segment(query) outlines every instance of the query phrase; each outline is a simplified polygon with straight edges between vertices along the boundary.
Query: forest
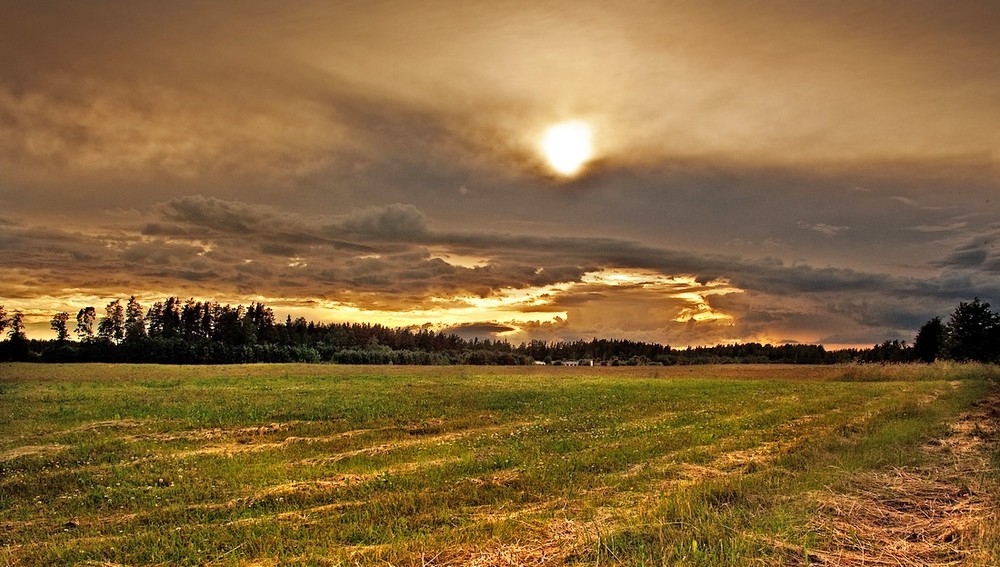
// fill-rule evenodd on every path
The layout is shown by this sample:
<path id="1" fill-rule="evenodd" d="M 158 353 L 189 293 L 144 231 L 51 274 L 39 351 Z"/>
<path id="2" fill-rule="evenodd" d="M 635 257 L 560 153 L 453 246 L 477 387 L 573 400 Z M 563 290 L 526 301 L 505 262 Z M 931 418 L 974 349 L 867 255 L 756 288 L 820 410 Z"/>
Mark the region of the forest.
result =
<path id="1" fill-rule="evenodd" d="M 569 362 L 600 365 L 658 365 L 759 363 L 828 364 L 851 362 L 902 363 L 941 360 L 1000 362 L 1000 315 L 979 299 L 959 303 L 946 322 L 937 316 L 922 325 L 911 344 L 894 338 L 865 349 L 826 350 L 822 345 L 741 343 L 675 349 L 668 345 L 619 339 L 597 338 L 569 342 L 533 340 L 516 345 L 501 339 L 470 339 L 425 328 L 395 328 L 369 323 L 318 323 L 288 316 L 283 323 L 276 320 L 272 309 L 261 303 L 234 306 L 208 301 L 170 297 L 145 309 L 133 295 L 128 301 L 114 300 L 107 305 L 102 316 L 94 306 L 83 307 L 74 318 L 67 312 L 55 313 L 49 324 L 55 336 L 52 340 L 27 339 L 23 313 L 17 310 L 10 313 L 0 304 L 0 330 L 7 338 L 0 342 L 0 361 L 57 362 L 118 362 L 176 364 L 223 364 L 273 362 L 364 364 L 444 365 L 459 364 L 486 365 L 563 364 Z"/>

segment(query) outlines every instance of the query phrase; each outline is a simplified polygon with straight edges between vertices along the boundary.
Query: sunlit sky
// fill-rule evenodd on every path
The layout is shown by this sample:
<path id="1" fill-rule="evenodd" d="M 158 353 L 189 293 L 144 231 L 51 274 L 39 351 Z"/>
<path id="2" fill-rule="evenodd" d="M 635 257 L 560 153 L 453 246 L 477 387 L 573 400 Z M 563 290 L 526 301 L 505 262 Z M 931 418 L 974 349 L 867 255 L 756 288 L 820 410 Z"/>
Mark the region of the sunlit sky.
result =
<path id="1" fill-rule="evenodd" d="M 171 295 L 236 304 L 264 300 L 277 314 L 328 322 L 363 321 L 511 340 L 625 338 L 682 346 L 741 341 L 822 343 L 830 347 L 912 338 L 921 323 L 975 297 L 1000 302 L 1000 205 L 1000 3 L 989 1 L 533 2 L 124 1 L 0 1 L 0 305 L 26 313 L 31 337 L 50 338 L 51 315 L 134 295 L 147 305 Z"/>

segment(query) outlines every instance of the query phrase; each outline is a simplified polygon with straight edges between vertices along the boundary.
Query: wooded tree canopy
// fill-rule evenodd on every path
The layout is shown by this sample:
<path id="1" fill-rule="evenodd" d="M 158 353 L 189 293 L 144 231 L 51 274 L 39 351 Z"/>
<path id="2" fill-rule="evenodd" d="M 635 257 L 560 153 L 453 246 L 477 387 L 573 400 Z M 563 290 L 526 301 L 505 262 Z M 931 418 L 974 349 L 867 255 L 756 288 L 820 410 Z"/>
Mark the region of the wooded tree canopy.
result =
<path id="1" fill-rule="evenodd" d="M 0 332 L 8 328 L 7 340 L 0 343 L 0 360 L 184 363 L 323 362 L 358 364 L 516 364 L 578 362 L 611 365 L 735 363 L 777 363 L 826 364 L 842 362 L 931 362 L 938 358 L 986 362 L 1000 361 L 1000 316 L 990 310 L 990 305 L 977 299 L 959 304 L 945 324 L 939 316 L 922 325 L 911 346 L 900 340 L 889 340 L 868 349 L 825 350 L 821 345 L 749 343 L 678 349 L 665 345 L 619 339 L 594 338 L 589 340 L 547 342 L 535 340 L 515 346 L 504 340 L 467 340 L 455 335 L 418 328 L 392 328 L 376 324 L 350 323 L 319 323 L 288 317 L 278 324 L 272 310 L 260 302 L 235 307 L 214 302 L 170 297 L 145 309 L 132 295 L 124 306 L 118 299 L 105 306 L 102 318 L 94 306 L 81 307 L 76 316 L 76 341 L 69 341 L 68 312 L 57 313 L 49 323 L 56 336 L 54 341 L 28 341 L 24 335 L 23 315 L 17 310 L 10 317 L 0 305 Z"/>

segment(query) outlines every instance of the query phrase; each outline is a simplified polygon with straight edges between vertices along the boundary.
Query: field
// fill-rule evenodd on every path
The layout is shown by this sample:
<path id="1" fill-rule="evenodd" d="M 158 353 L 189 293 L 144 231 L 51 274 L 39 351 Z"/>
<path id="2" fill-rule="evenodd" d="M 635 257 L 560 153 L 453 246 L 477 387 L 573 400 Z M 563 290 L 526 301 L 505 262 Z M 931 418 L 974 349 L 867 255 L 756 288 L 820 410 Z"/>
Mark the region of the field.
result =
<path id="1" fill-rule="evenodd" d="M 809 565 L 1000 565 L 999 369 L 985 366 L 867 367 L 746 366 L 609 368 L 369 367 L 286 365 L 200 367 L 0 364 L 0 564 L 427 565 Z"/>

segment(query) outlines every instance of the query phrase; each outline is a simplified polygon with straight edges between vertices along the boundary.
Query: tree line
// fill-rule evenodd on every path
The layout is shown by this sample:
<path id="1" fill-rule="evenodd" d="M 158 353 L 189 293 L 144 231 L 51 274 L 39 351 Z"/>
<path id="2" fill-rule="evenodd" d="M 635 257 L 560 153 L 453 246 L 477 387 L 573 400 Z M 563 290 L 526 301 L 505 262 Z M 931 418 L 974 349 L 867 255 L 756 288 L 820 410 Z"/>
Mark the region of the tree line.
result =
<path id="1" fill-rule="evenodd" d="M 828 364 L 844 362 L 931 362 L 939 358 L 963 361 L 1000 362 L 1000 316 L 981 300 L 960 303 L 946 323 L 936 316 L 921 327 L 911 346 L 900 340 L 886 341 L 867 349 L 826 350 L 822 345 L 748 343 L 679 349 L 660 344 L 619 339 L 599 339 L 551 342 L 534 340 L 515 346 L 504 340 L 471 340 L 423 328 L 394 328 L 368 323 L 318 323 L 288 316 L 283 323 L 275 320 L 273 310 L 262 303 L 235 306 L 170 297 L 145 309 L 134 296 L 125 301 L 110 301 L 100 315 L 93 305 L 80 309 L 74 319 L 68 311 L 55 314 L 50 322 L 54 340 L 28 340 L 22 312 L 9 313 L 0 305 L 0 332 L 8 337 L 0 343 L 0 360 L 51 362 L 124 362 L 182 364 L 219 364 L 265 362 L 328 362 L 350 364 L 451 364 L 518 365 L 542 362 L 553 364 L 572 360 L 611 365 L 738 363 L 775 363 Z"/>
<path id="2" fill-rule="evenodd" d="M 934 317 L 921 326 L 911 346 L 899 340 L 886 341 L 860 353 L 859 360 L 865 362 L 932 362 L 938 359 L 952 360 L 962 362 L 974 362 L 995 363 L 1000 362 L 1000 314 L 991 310 L 990 304 L 977 298 L 970 302 L 960 302 L 946 322 L 940 317 Z"/>
<path id="3" fill-rule="evenodd" d="M 79 309 L 74 319 L 68 311 L 55 314 L 49 323 L 56 339 L 46 341 L 26 339 L 22 312 L 16 311 L 9 316 L 0 305 L 0 333 L 7 329 L 7 340 L 0 343 L 0 360 L 55 362 L 116 362 L 196 364 L 216 364 L 270 362 L 328 362 L 362 364 L 525 364 L 533 362 L 503 341 L 466 341 L 455 335 L 421 329 L 392 328 L 376 324 L 344 323 L 318 323 L 288 316 L 283 323 L 276 321 L 273 310 L 262 303 L 234 306 L 208 301 L 170 297 L 145 309 L 134 296 L 125 301 L 113 300 L 100 313 L 93 305 Z"/>

